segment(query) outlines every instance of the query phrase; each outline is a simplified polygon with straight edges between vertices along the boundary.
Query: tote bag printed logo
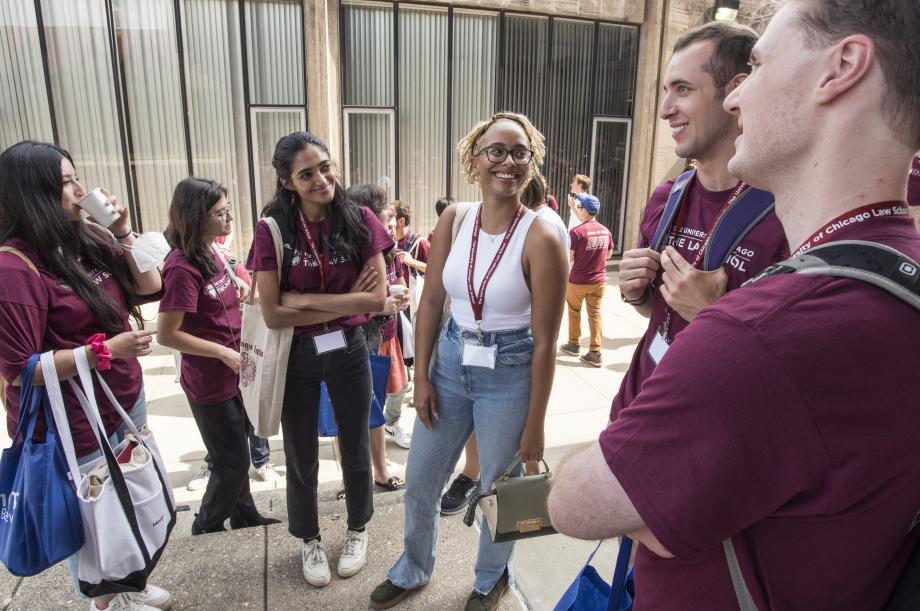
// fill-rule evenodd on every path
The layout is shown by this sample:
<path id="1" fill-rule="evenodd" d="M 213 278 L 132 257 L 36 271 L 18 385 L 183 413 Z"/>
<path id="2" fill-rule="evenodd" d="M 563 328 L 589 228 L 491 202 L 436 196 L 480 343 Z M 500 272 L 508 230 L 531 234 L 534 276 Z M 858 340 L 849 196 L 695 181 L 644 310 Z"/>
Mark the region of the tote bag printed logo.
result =
<path id="1" fill-rule="evenodd" d="M 257 372 L 257 365 L 250 351 L 254 348 L 251 345 L 244 343 L 240 358 L 240 386 L 249 388 L 255 379 Z"/>
<path id="2" fill-rule="evenodd" d="M 0 509 L 0 520 L 7 522 L 12 522 L 13 514 L 16 509 L 19 492 L 14 491 L 7 494 L 0 494 L 0 503 L 2 503 L 2 509 Z"/>

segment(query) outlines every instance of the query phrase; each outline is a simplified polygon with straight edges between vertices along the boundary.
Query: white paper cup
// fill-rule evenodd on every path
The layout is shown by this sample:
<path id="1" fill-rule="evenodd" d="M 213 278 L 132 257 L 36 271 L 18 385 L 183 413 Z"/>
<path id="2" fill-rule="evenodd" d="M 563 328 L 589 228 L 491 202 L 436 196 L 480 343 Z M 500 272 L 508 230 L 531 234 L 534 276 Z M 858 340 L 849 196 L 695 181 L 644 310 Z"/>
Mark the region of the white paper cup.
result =
<path id="1" fill-rule="evenodd" d="M 104 227 L 108 227 L 120 219 L 120 214 L 115 210 L 113 206 L 107 203 L 107 197 L 102 193 L 101 189 L 94 189 L 77 203 L 80 208 L 86 211 L 93 220 Z"/>
<path id="2" fill-rule="evenodd" d="M 389 285 L 389 292 L 391 296 L 401 296 L 407 292 L 408 288 L 403 285 Z"/>

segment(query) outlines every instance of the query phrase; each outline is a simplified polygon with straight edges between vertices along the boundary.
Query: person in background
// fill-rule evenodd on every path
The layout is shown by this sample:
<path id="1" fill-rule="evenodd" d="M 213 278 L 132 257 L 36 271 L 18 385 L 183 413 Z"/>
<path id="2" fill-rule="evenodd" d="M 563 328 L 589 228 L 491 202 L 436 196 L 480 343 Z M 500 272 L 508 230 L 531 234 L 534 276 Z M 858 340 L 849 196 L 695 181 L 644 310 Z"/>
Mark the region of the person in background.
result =
<path id="1" fill-rule="evenodd" d="M 253 426 L 249 423 L 248 446 L 255 480 L 266 482 L 275 482 L 281 478 L 274 466 L 270 461 L 270 447 L 268 439 L 257 436 Z M 243 262 L 237 260 L 229 248 L 233 235 L 231 228 L 231 234 L 215 238 L 214 247 L 219 249 L 224 258 L 232 269 L 238 280 L 247 286 L 245 293 L 241 293 L 240 302 L 244 301 L 252 283 L 252 279 Z M 211 472 L 211 462 L 210 455 L 206 452 L 199 469 L 185 487 L 191 492 L 206 488 Z M 176 358 L 177 370 L 181 370 L 181 358 Z M 180 382 L 180 377 L 177 372 L 176 381 Z"/>
<path id="2" fill-rule="evenodd" d="M 580 194 L 588 194 L 591 188 L 592 182 L 591 178 L 582 174 L 576 174 L 573 178 L 570 184 L 570 190 L 566 198 L 570 214 L 568 224 L 569 231 L 580 223 L 577 216 L 574 211 L 577 203 L 576 196 Z"/>
<path id="3" fill-rule="evenodd" d="M 456 204 L 454 198 L 448 197 L 439 198 L 435 204 L 435 209 L 438 219 L 446 209 L 451 205 Z M 434 229 L 429 233 L 426 239 L 428 240 L 430 246 L 431 241 L 434 235 Z"/>
<path id="4" fill-rule="evenodd" d="M 545 152 L 543 137 L 525 116 L 501 112 L 476 126 L 457 146 L 467 180 L 480 186 L 483 202 L 465 208 L 455 241 L 436 239 L 429 262 L 429 271 L 417 321 L 415 401 L 418 416 L 408 461 L 403 554 L 370 596 L 372 608 L 389 608 L 431 580 L 437 553 L 439 498 L 468 437 L 476 428 L 481 455 L 483 485 L 487 487 L 516 456 L 525 461 L 539 460 L 543 456 L 545 414 L 555 367 L 555 344 L 563 309 L 566 267 L 564 251 L 553 229 L 521 204 L 521 194 L 536 172 Z M 467 611 L 496 608 L 509 583 L 508 564 L 514 543 L 493 543 L 484 520 L 477 554 L 473 589 L 466 604 Z M 441 215 L 437 232 L 451 233 L 458 207 L 450 207 Z M 439 331 L 446 296 L 450 296 L 450 318 Z M 437 341 L 437 359 L 430 359 Z"/>
<path id="5" fill-rule="evenodd" d="M 176 185 L 169 213 L 170 223 L 165 234 L 172 249 L 165 262 L 163 270 L 164 293 L 159 305 L 157 342 L 182 353 L 180 382 L 210 458 L 210 473 L 201 506 L 191 527 L 193 535 L 224 531 L 224 523 L 228 518 L 232 529 L 279 523 L 277 519 L 263 517 L 256 508 L 249 487 L 249 457 L 248 438 L 253 432 L 239 392 L 240 338 L 241 325 L 240 302 L 249 292 L 235 283 L 228 263 L 215 244 L 215 238 L 229 234 L 232 229 L 233 213 L 224 188 L 213 180 L 189 177 Z"/>
<path id="6" fill-rule="evenodd" d="M 408 294 L 404 293 L 398 297 L 389 293 L 383 311 L 370 317 L 364 327 L 369 353 L 390 357 L 390 371 L 387 383 L 387 394 L 401 390 L 409 383 L 400 345 L 396 337 L 397 313 L 408 304 Z M 358 205 L 366 207 L 375 214 L 395 242 L 395 221 L 388 205 L 386 192 L 374 185 L 355 185 L 346 190 L 345 196 Z M 388 491 L 394 491 L 404 488 L 404 479 L 390 474 L 386 453 L 386 442 L 383 425 L 370 429 L 370 451 L 374 474 L 374 485 Z M 386 281 L 388 286 L 406 286 L 399 274 L 399 267 L 391 250 L 385 256 Z"/>
<path id="7" fill-rule="evenodd" d="M 561 351 L 577 357 L 580 352 L 581 322 L 581 304 L 586 303 L 589 327 L 589 351 L 580 357 L 581 361 L 598 368 L 602 366 L 601 348 L 602 342 L 602 325 L 601 306 L 606 287 L 606 262 L 612 256 L 614 247 L 612 233 L 595 219 L 600 207 L 599 199 L 589 194 L 576 195 L 578 202 L 574 211 L 581 223 L 569 232 L 571 242 L 570 255 L 571 267 L 566 298 L 568 310 L 568 342 L 559 347 Z"/>
<path id="8" fill-rule="evenodd" d="M 347 531 L 336 571 L 343 577 L 355 576 L 366 563 L 368 544 L 367 524 L 373 515 L 372 484 L 368 423 L 372 394 L 369 355 L 362 327 L 367 321 L 369 312 L 380 312 L 386 305 L 384 254 L 394 245 L 376 216 L 369 210 L 346 199 L 326 144 L 309 132 L 295 132 L 279 139 L 272 160 L 277 175 L 275 193 L 261 213 L 275 220 L 284 235 L 289 235 L 290 254 L 278 262 L 271 231 L 265 220 L 258 221 L 246 268 L 258 272 L 256 280 L 265 324 L 271 329 L 293 327 L 294 333 L 288 363 L 281 418 L 286 463 L 287 501 L 290 534 L 302 540 L 302 569 L 306 581 L 315 587 L 327 586 L 331 579 L 326 550 L 321 539 L 318 511 L 318 419 L 321 383 L 325 381 L 338 428 L 347 508 Z"/>
<path id="9" fill-rule="evenodd" d="M 13 438 L 18 426 L 21 373 L 32 355 L 53 349 L 56 372 L 61 381 L 77 376 L 73 350 L 85 350 L 90 366 L 100 374 L 138 428 L 146 428 L 147 412 L 141 366 L 137 357 L 150 354 L 153 331 L 131 329 L 130 316 L 143 329 L 139 304 L 158 300 L 162 285 L 158 269 L 140 273 L 130 252 L 135 240 L 127 209 L 107 193 L 108 202 L 120 215 L 108 229 L 84 220 L 78 203 L 87 193 L 79 179 L 70 153 L 50 143 L 23 141 L 0 153 L 0 242 L 6 251 L 0 253 L 0 370 L 4 383 L 8 435 Z M 101 455 L 96 436 L 69 384 L 60 384 L 78 461 L 83 465 Z M 96 597 L 90 603 L 90 609 L 145 611 L 171 608 L 171 597 L 168 592 L 149 583 L 144 590 Z M 98 405 L 104 428 L 113 445 L 121 440 L 123 420 L 97 385 Z M 78 553 L 67 560 L 78 596 Z M 41 385 L 44 381 L 40 362 L 35 371 L 34 385 Z M 43 437 L 46 427 L 40 415 L 35 434 Z"/>

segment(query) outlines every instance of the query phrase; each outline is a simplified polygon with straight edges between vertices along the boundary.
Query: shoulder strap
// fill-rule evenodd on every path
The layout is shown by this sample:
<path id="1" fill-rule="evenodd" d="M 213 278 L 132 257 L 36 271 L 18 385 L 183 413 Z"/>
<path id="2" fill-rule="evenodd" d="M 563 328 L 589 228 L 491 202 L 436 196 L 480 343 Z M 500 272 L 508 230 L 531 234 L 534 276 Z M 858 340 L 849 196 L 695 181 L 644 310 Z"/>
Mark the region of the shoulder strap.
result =
<path id="1" fill-rule="evenodd" d="M 282 291 L 288 288 L 287 279 L 291 268 L 293 264 L 294 250 L 296 243 L 296 238 L 295 234 L 291 232 L 290 227 L 285 223 L 283 218 L 272 216 L 264 219 L 268 224 L 270 229 L 274 226 L 273 235 L 276 241 L 276 257 L 280 261 L 279 272 L 279 285 Z M 277 242 L 280 237 L 280 244 Z"/>
<path id="2" fill-rule="evenodd" d="M 421 241 L 421 237 L 417 235 L 410 250 L 410 254 L 413 258 L 417 258 L 417 256 Z"/>
<path id="3" fill-rule="evenodd" d="M 878 286 L 920 311 L 920 264 L 895 249 L 878 243 L 855 240 L 842 240 L 812 248 L 802 254 L 771 266 L 744 284 L 749 284 L 768 276 L 795 273 L 853 278 Z"/>
<path id="4" fill-rule="evenodd" d="M 229 276 L 237 287 L 241 287 L 241 285 L 244 281 L 238 277 L 233 268 L 226 259 L 221 251 L 219 246 L 215 244 L 212 244 L 212 250 L 223 264 Z"/>
<path id="5" fill-rule="evenodd" d="M 754 188 L 748 188 L 730 206 L 717 221 L 714 227 L 704 255 L 703 266 L 704 271 L 712 271 L 720 267 L 727 259 L 744 237 L 766 216 L 774 209 L 774 197 L 772 193 Z"/>
<path id="6" fill-rule="evenodd" d="M 685 198 L 687 188 L 695 176 L 696 170 L 692 168 L 679 176 L 673 184 L 660 220 L 649 246 L 653 250 L 659 251 L 662 249 L 664 240 L 670 231 L 676 217 L 681 204 Z"/>
<path id="7" fill-rule="evenodd" d="M 13 247 L 7 246 L 0 246 L 0 252 L 7 252 L 19 258 L 38 276 L 41 276 L 35 265 L 26 255 L 17 249 Z"/>
<path id="8" fill-rule="evenodd" d="M 621 539 L 616 563 L 611 585 L 610 595 L 608 599 L 607 611 L 620 611 L 621 607 L 621 601 L 626 591 L 626 586 L 633 543 L 633 540 L 623 535 Z"/>
<path id="9" fill-rule="evenodd" d="M 723 546 L 724 552 L 731 576 L 733 586 L 739 606 L 740 611 L 759 611 L 746 585 L 731 539 L 729 538 L 723 541 Z"/>

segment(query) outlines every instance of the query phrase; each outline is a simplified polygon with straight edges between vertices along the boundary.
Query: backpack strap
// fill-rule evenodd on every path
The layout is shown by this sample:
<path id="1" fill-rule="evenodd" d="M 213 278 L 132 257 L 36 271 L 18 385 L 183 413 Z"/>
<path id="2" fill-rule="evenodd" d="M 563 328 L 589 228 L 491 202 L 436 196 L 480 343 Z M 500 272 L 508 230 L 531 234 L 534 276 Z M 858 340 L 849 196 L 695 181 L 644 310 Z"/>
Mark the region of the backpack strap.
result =
<path id="1" fill-rule="evenodd" d="M 35 265 L 30 258 L 16 248 L 9 246 L 0 246 L 0 252 L 7 252 L 19 258 L 38 276 L 41 276 Z"/>
<path id="2" fill-rule="evenodd" d="M 695 177 L 696 173 L 696 169 L 692 168 L 679 176 L 673 184 L 660 220 L 651 240 L 649 246 L 652 249 L 660 252 L 664 245 L 664 240 L 669 233 L 677 216 L 680 206 L 684 200 L 689 186 Z"/>
<path id="3" fill-rule="evenodd" d="M 716 222 L 706 248 L 703 261 L 703 271 L 712 271 L 722 266 L 730 255 L 749 232 L 756 225 L 774 209 L 774 195 L 769 192 L 749 187 L 730 205 Z"/>
<path id="4" fill-rule="evenodd" d="M 853 278 L 878 286 L 920 311 L 920 264 L 895 249 L 878 243 L 856 240 L 842 240 L 812 248 L 800 255 L 770 266 L 757 276 L 746 282 L 745 286 L 768 276 L 795 273 Z"/>

